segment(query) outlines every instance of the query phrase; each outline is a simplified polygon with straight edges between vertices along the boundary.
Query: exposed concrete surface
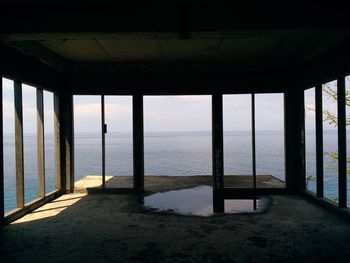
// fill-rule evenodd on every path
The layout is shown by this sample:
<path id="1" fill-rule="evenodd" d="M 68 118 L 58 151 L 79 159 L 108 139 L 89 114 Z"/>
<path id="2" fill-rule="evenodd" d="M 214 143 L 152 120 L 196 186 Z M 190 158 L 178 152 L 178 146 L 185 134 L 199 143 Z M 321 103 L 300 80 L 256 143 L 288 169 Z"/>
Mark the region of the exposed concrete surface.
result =
<path id="1" fill-rule="evenodd" d="M 203 175 L 199 176 L 145 176 L 145 191 L 153 192 L 192 187 L 199 185 L 212 185 L 212 176 Z M 253 188 L 253 177 L 245 175 L 230 175 L 224 177 L 225 187 L 248 188 Z M 106 176 L 106 188 L 133 188 L 133 176 Z M 78 191 L 84 190 L 87 188 L 94 188 L 101 187 L 102 183 L 102 176 L 90 175 L 83 178 L 75 183 L 75 190 Z M 285 186 L 284 182 L 270 175 L 257 175 L 257 187 L 264 188 L 284 188 Z"/>
<path id="2" fill-rule="evenodd" d="M 146 212 L 136 201 L 141 196 L 133 194 L 97 194 L 76 193 L 63 196 L 7 226 L 2 231 L 0 244 L 1 248 L 1 262 L 172 262 L 341 262 L 350 262 L 350 223 L 323 209 L 310 203 L 298 196 L 273 196 L 273 206 L 265 214 L 229 215 L 220 215 L 212 217 L 187 217 L 161 213 Z M 179 184 L 184 185 L 186 177 Z M 160 180 L 157 187 L 161 188 Z"/>

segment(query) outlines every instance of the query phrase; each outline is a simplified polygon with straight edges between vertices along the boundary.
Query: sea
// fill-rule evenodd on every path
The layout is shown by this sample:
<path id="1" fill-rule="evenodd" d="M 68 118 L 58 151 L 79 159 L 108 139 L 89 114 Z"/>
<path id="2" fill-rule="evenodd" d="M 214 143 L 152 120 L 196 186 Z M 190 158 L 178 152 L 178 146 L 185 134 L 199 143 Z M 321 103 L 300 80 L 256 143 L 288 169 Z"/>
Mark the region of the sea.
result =
<path id="1" fill-rule="evenodd" d="M 211 153 L 212 143 L 211 132 L 204 131 L 202 132 L 146 132 L 144 139 L 144 153 L 145 175 L 190 176 L 212 174 L 212 158 Z M 256 131 L 256 166 L 257 176 L 269 174 L 285 182 L 285 156 L 284 135 L 283 131 Z M 224 131 L 224 175 L 241 175 L 252 176 L 252 142 L 251 131 Z M 102 142 L 100 133 L 75 133 L 75 181 L 87 175 L 101 175 L 102 165 Z M 133 176 L 133 160 L 132 133 L 106 133 L 106 174 L 116 176 Z M 37 163 L 37 155 L 36 134 L 24 134 L 24 167 L 25 189 L 25 204 L 37 198 L 38 194 Z M 8 212 L 16 208 L 15 171 L 15 143 L 13 134 L 4 134 L 4 178 L 5 212 Z M 335 130 L 324 131 L 324 151 L 325 197 L 337 203 L 338 189 L 337 166 L 329 154 L 337 150 L 337 134 Z M 306 164 L 307 188 L 311 191 L 315 191 L 316 162 L 315 155 L 315 131 L 307 131 L 305 136 L 306 144 Z M 54 142 L 52 134 L 45 134 L 45 186 L 47 194 L 54 190 Z M 348 178 L 348 195 L 350 200 L 350 178 Z M 346 146 L 349 153 L 350 142 Z"/>

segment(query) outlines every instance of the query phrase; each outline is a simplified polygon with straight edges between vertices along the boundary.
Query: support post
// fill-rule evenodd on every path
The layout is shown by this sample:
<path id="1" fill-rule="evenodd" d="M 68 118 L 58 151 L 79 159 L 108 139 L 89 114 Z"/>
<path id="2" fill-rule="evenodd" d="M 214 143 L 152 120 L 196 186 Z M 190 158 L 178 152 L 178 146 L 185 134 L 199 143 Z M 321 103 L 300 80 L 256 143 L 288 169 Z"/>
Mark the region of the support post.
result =
<path id="1" fill-rule="evenodd" d="M 105 135 L 106 131 L 105 126 L 106 128 L 105 119 L 105 108 L 104 95 L 101 95 L 101 129 L 102 147 L 102 187 L 104 190 L 105 186 Z"/>
<path id="2" fill-rule="evenodd" d="M 322 85 L 317 85 L 315 88 L 315 97 L 316 111 L 315 115 L 316 121 L 316 172 L 316 193 L 317 197 L 323 197 L 324 195 L 324 179 L 323 148 L 323 116 L 322 93 Z"/>
<path id="3" fill-rule="evenodd" d="M 73 156 L 74 152 L 73 147 L 73 96 L 70 94 L 55 94 L 54 97 L 55 119 L 55 159 L 56 167 L 55 165 L 56 188 L 61 190 L 61 193 L 72 192 L 74 191 L 74 160 Z"/>
<path id="4" fill-rule="evenodd" d="M 253 189 L 256 189 L 257 185 L 256 174 L 256 146 L 255 127 L 255 94 L 251 94 L 251 116 L 252 134 L 252 163 L 253 181 Z"/>
<path id="5" fill-rule="evenodd" d="M 296 88 L 290 87 L 284 95 L 285 123 L 285 148 L 286 180 L 286 187 L 290 193 L 294 193 L 301 189 L 305 189 L 306 185 L 305 183 L 304 148 L 304 92 L 302 88 L 294 87 Z"/>
<path id="6" fill-rule="evenodd" d="M 3 151 L 3 121 L 0 121 L 0 227 L 3 226 L 4 222 L 4 170 Z M 0 86 L 0 112 L 1 120 L 3 117 L 3 86 L 2 81 L 1 79 Z"/>
<path id="7" fill-rule="evenodd" d="M 14 93 L 15 115 L 15 141 L 16 173 L 16 204 L 17 208 L 24 208 L 24 164 L 23 141 L 23 123 L 22 100 L 22 85 L 19 81 L 14 81 Z"/>
<path id="8" fill-rule="evenodd" d="M 58 94 L 54 94 L 54 141 L 55 161 L 55 189 L 57 190 L 61 189 L 61 164 L 60 151 L 61 153 L 60 144 L 60 99 Z"/>
<path id="9" fill-rule="evenodd" d="M 134 183 L 134 189 L 137 191 L 144 191 L 144 141 L 143 118 L 143 97 L 140 93 L 136 95 L 133 95 L 133 167 L 134 177 L 133 175 Z"/>
<path id="10" fill-rule="evenodd" d="M 223 95 L 220 93 L 214 93 L 212 96 L 212 158 L 213 166 L 212 164 L 213 180 L 213 209 L 214 213 L 219 212 L 224 212 L 224 198 L 223 194 L 224 184 L 223 155 L 223 104 L 222 100 Z"/>
<path id="11" fill-rule="evenodd" d="M 44 134 L 44 106 L 43 91 L 44 90 L 36 88 L 37 110 L 37 151 L 38 173 L 38 194 L 39 198 L 43 198 L 45 195 L 45 155 Z"/>
<path id="12" fill-rule="evenodd" d="M 64 124 L 65 152 L 65 166 L 66 190 L 72 193 L 74 190 L 74 184 L 75 180 L 74 171 L 74 118 L 73 99 L 73 95 L 68 95 L 70 96 L 65 96 L 64 113 L 63 117 L 65 125 Z"/>
<path id="13" fill-rule="evenodd" d="M 66 95 L 60 95 L 60 114 L 61 136 L 61 163 L 62 181 L 64 181 L 62 188 L 64 192 L 74 192 L 74 136 L 73 132 L 74 128 L 74 120 L 73 99 L 73 95 Z"/>
<path id="14" fill-rule="evenodd" d="M 346 102 L 345 83 L 345 79 L 344 77 L 337 80 L 337 94 L 338 104 L 337 102 L 338 108 L 338 175 L 339 207 L 344 208 L 347 206 L 347 158 L 346 143 L 347 145 L 346 138 Z"/>
<path id="15" fill-rule="evenodd" d="M 298 121 L 297 121 L 299 125 L 298 127 L 299 135 L 298 140 L 299 144 L 298 144 L 300 148 L 298 149 L 299 153 L 299 161 L 298 170 L 300 175 L 299 178 L 299 189 L 305 190 L 306 188 L 306 166 L 305 162 L 306 158 L 305 149 L 306 145 L 305 144 L 305 103 L 304 90 L 301 90 L 299 94 L 298 111 L 297 110 Z"/>

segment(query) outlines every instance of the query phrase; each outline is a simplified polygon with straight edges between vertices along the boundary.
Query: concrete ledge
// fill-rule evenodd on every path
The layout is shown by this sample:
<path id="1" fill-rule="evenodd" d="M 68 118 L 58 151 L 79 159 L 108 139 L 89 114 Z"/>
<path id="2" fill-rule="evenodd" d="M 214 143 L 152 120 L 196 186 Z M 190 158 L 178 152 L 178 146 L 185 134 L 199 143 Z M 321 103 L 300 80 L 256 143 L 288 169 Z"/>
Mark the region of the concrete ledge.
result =
<path id="1" fill-rule="evenodd" d="M 5 214 L 4 223 L 4 224 L 8 224 L 16 220 L 33 211 L 57 198 L 62 195 L 59 190 L 55 190 L 46 195 L 44 198 L 39 198 L 32 201 L 24 206 L 24 208 L 17 208 Z"/>
<path id="2" fill-rule="evenodd" d="M 340 216 L 341 216 L 349 220 L 350 220 L 350 208 L 343 208 L 339 207 L 337 203 L 333 202 L 330 200 L 326 198 L 322 197 L 318 197 L 312 192 L 305 189 L 301 191 L 301 195 L 314 203 L 318 205 L 334 212 Z"/>

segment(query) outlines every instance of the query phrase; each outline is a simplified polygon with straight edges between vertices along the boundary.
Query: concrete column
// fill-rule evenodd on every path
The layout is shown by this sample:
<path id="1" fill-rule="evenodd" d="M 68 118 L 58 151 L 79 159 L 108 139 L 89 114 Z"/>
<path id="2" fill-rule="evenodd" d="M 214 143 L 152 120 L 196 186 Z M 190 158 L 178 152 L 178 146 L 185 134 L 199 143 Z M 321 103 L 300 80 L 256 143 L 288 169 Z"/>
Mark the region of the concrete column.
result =
<path id="1" fill-rule="evenodd" d="M 338 110 L 338 177 L 339 207 L 345 208 L 347 205 L 347 161 L 346 138 L 346 101 L 345 82 L 345 78 L 343 77 L 338 80 L 337 86 Z"/>
<path id="2" fill-rule="evenodd" d="M 0 121 L 0 227 L 3 225 L 4 221 L 4 171 L 3 152 L 3 123 L 4 122 Z M 2 79 L 0 82 L 0 113 L 1 119 L 2 121 L 3 111 L 3 94 Z"/>
<path id="3" fill-rule="evenodd" d="M 68 94 L 61 95 L 55 94 L 54 97 L 55 119 L 55 161 L 56 165 L 55 168 L 56 188 L 61 190 L 62 193 L 73 192 L 74 188 L 74 162 L 73 139 L 73 96 Z"/>
<path id="4" fill-rule="evenodd" d="M 322 85 L 318 85 L 315 89 L 316 115 L 315 114 L 316 120 L 316 174 L 316 193 L 317 197 L 323 197 L 324 195 L 324 166 L 323 159 L 324 155 L 323 148 L 323 116 L 322 89 Z"/>
<path id="5" fill-rule="evenodd" d="M 55 190 L 62 190 L 61 173 L 61 163 L 62 161 L 60 155 L 61 157 L 61 149 L 60 134 L 61 130 L 60 121 L 60 99 L 58 94 L 54 94 L 54 141 L 55 161 Z"/>
<path id="6" fill-rule="evenodd" d="M 286 185 L 288 191 L 293 193 L 297 192 L 300 188 L 305 189 L 305 172 L 304 157 L 305 153 L 304 142 L 304 90 L 295 86 L 295 89 L 290 89 L 284 94 L 285 110 L 285 145 Z"/>
<path id="7" fill-rule="evenodd" d="M 24 206 L 24 164 L 23 141 L 23 120 L 22 97 L 22 84 L 16 80 L 14 83 L 14 93 L 15 115 L 15 149 L 16 155 L 15 153 L 16 159 L 16 203 L 17 208 L 23 208 Z"/>
<path id="8" fill-rule="evenodd" d="M 140 93 L 136 95 L 133 95 L 133 157 L 134 177 L 133 175 L 134 181 L 134 189 L 137 191 L 144 191 L 144 141 L 143 118 L 143 97 Z"/>
<path id="9" fill-rule="evenodd" d="M 43 90 L 37 88 L 36 90 L 37 106 L 37 151 L 38 173 L 38 196 L 41 198 L 45 197 L 45 154 L 44 133 L 44 109 Z"/>
<path id="10" fill-rule="evenodd" d="M 222 94 L 218 93 L 214 93 L 212 96 L 212 151 L 213 187 L 213 208 L 214 212 L 224 212 L 224 198 L 223 193 L 224 185 L 223 154 L 223 111 Z"/>
<path id="11" fill-rule="evenodd" d="M 105 186 L 105 167 L 106 169 L 105 160 L 105 152 L 106 154 L 105 147 L 105 135 L 107 131 L 106 132 L 105 114 L 105 104 L 104 95 L 101 95 L 101 127 L 102 151 L 102 187 L 104 190 Z"/>

